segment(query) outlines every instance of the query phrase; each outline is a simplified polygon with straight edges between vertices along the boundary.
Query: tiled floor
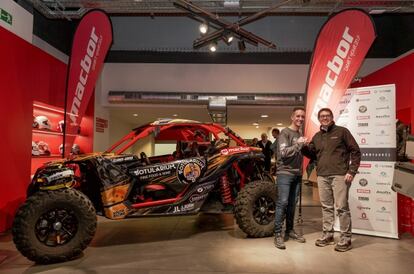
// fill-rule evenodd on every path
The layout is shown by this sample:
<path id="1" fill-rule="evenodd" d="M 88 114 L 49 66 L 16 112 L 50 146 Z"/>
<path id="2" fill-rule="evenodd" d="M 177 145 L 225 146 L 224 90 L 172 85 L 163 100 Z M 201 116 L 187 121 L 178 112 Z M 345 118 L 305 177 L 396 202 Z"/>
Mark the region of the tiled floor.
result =
<path id="1" fill-rule="evenodd" d="M 404 234 L 400 240 L 354 235 L 352 250 L 344 253 L 335 252 L 332 246 L 321 248 L 315 246 L 314 241 L 320 235 L 321 219 L 320 209 L 309 197 L 310 188 L 305 186 L 304 193 L 303 224 L 297 226 L 297 230 L 302 231 L 307 239 L 305 244 L 288 241 L 286 250 L 279 250 L 274 247 L 272 238 L 255 239 L 247 238 L 236 225 L 231 214 L 202 214 L 195 216 L 134 219 L 115 221 L 99 218 L 98 231 L 90 247 L 85 250 L 83 256 L 73 261 L 50 265 L 36 265 L 20 255 L 13 245 L 10 232 L 0 236 L 0 273 L 145 273 L 149 274 L 202 273 L 358 273 L 413 273 L 414 265 L 414 237 Z M 2 262 L 1 257 L 6 257 Z"/>

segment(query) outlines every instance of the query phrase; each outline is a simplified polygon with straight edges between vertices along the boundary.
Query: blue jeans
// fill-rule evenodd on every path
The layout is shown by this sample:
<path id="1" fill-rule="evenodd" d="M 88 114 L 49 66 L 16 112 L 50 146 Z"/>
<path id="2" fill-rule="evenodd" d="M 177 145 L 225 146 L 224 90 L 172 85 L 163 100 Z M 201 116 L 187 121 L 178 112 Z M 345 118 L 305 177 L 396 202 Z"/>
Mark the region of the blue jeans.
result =
<path id="1" fill-rule="evenodd" d="M 287 233 L 293 230 L 294 223 L 295 209 L 298 199 L 300 187 L 302 180 L 302 175 L 296 175 L 278 174 L 277 177 L 277 182 L 278 196 L 276 204 L 275 219 L 275 233 L 282 233 L 282 228 L 283 222 L 286 215 L 286 231 Z"/>

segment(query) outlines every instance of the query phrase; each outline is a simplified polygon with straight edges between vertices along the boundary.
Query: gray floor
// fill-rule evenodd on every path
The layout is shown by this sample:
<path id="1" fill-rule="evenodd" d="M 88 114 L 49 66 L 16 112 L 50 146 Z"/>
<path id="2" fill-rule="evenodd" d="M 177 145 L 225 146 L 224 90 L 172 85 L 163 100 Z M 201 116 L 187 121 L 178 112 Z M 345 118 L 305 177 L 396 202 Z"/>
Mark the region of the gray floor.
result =
<path id="1" fill-rule="evenodd" d="M 288 241 L 286 250 L 279 250 L 274 247 L 272 238 L 256 239 L 247 238 L 236 225 L 231 214 L 202 214 L 195 216 L 156 218 L 145 218 L 116 221 L 99 218 L 98 231 L 90 247 L 85 250 L 83 256 L 73 261 L 54 265 L 36 265 L 20 255 L 13 245 L 10 233 L 0 235 L 0 273 L 146 273 L 150 274 L 201 273 L 363 273 L 413 273 L 414 265 L 414 236 L 403 234 L 400 240 L 396 240 L 358 235 L 353 236 L 353 249 L 345 253 L 334 252 L 333 246 L 321 248 L 315 246 L 314 242 L 320 233 L 321 221 L 321 214 L 316 202 L 312 201 L 309 187 L 305 187 L 303 217 L 305 222 L 296 229 L 303 232 L 307 240 L 305 244 Z"/>

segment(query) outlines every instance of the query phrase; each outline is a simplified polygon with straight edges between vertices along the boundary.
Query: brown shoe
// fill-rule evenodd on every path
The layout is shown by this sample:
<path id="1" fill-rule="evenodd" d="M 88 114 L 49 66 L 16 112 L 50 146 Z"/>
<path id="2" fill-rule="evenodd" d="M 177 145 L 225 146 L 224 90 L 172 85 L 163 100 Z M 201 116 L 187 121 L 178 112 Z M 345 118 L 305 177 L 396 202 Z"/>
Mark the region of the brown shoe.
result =
<path id="1" fill-rule="evenodd" d="M 326 233 L 324 233 L 320 238 L 315 241 L 315 245 L 319 247 L 324 247 L 328 245 L 332 245 L 335 244 L 333 235 Z"/>
<path id="2" fill-rule="evenodd" d="M 301 235 L 297 234 L 294 230 L 289 231 L 291 232 L 286 232 L 285 235 L 285 239 L 283 240 L 288 241 L 290 239 L 292 239 L 300 243 L 304 243 L 306 242 L 305 238 Z"/>
<path id="3" fill-rule="evenodd" d="M 349 238 L 341 238 L 341 240 L 337 243 L 335 247 L 335 251 L 342 252 L 348 251 L 348 250 L 352 249 L 351 239 Z"/>
<path id="4" fill-rule="evenodd" d="M 286 247 L 284 243 L 284 241 L 282 237 L 281 233 L 277 233 L 275 234 L 274 243 L 275 247 L 279 249 L 286 249 Z"/>

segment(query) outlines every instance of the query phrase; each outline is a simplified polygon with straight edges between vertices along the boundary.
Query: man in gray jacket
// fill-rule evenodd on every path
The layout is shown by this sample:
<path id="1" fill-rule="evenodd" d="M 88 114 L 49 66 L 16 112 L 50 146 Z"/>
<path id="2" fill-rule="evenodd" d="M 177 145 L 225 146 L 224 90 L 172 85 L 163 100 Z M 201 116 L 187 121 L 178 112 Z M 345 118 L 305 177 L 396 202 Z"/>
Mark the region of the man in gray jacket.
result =
<path id="1" fill-rule="evenodd" d="M 332 111 L 328 108 L 322 108 L 318 113 L 318 118 L 321 125 L 320 130 L 313 137 L 311 142 L 303 147 L 302 151 L 304 155 L 312 159 L 316 160 L 317 179 L 320 199 L 322 205 L 323 225 L 323 234 L 315 243 L 316 246 L 323 247 L 334 243 L 334 208 L 336 210 L 339 220 L 341 236 L 339 241 L 335 247 L 335 251 L 346 251 L 352 248 L 351 243 L 351 218 L 348 200 L 349 189 L 352 181 L 358 169 L 361 158 L 361 153 L 358 145 L 348 129 L 335 125 Z"/>
<path id="2" fill-rule="evenodd" d="M 286 248 L 284 241 L 287 241 L 289 238 L 301 243 L 305 243 L 305 239 L 294 231 L 294 223 L 295 209 L 298 199 L 299 191 L 302 180 L 302 165 L 303 157 L 300 150 L 307 139 L 302 136 L 301 129 L 305 119 L 305 109 L 298 107 L 293 110 L 291 117 L 292 122 L 290 126 L 282 130 L 278 138 L 277 155 L 277 169 L 276 173 L 277 177 L 278 199 L 276 204 L 275 219 L 275 236 L 274 243 L 277 248 L 282 249 Z M 284 239 L 282 236 L 282 225 L 286 217 L 286 227 Z"/>

